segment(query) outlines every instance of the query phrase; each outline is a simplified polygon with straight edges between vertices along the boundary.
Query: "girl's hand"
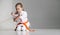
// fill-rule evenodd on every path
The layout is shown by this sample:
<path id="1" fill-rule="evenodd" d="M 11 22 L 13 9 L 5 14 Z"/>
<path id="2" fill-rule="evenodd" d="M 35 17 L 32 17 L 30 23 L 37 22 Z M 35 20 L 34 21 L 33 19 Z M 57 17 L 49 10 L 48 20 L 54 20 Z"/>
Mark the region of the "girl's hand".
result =
<path id="1" fill-rule="evenodd" d="M 19 14 L 16 14 L 12 12 L 11 11 L 11 15 L 15 17 L 19 16 L 17 15 Z"/>
<path id="2" fill-rule="evenodd" d="M 20 16 L 19 16 L 15 18 L 15 22 L 16 21 L 18 20 Z"/>

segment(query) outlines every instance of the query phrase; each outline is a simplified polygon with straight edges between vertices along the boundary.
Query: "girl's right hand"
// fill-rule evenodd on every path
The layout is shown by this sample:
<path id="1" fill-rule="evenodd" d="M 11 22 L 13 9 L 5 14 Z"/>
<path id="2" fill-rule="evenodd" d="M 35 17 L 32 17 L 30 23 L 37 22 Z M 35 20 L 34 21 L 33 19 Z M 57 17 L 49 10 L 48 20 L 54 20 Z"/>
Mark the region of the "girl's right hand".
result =
<path id="1" fill-rule="evenodd" d="M 13 17 L 17 17 L 18 15 L 19 14 L 14 14 L 14 12 L 11 13 L 11 14 Z"/>

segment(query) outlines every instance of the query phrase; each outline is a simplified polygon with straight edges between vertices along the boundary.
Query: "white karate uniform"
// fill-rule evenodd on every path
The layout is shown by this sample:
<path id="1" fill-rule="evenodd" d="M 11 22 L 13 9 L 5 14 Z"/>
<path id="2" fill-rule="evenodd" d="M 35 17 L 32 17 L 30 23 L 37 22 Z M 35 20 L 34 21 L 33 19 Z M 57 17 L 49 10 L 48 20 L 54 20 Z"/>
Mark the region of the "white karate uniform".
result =
<path id="1" fill-rule="evenodd" d="M 29 19 L 27 17 L 27 12 L 26 11 L 22 11 L 20 14 L 20 16 L 18 20 L 17 19 L 17 23 L 22 22 L 27 22 L 25 21 Z M 22 24 L 20 24 L 19 26 L 18 24 L 17 30 L 21 30 L 21 27 L 22 26 L 24 27 L 22 29 L 25 30 L 26 30 L 25 26 Z M 30 26 L 30 22 L 28 20 L 27 26 L 29 27 Z M 19 16 L 17 14 L 12 17 L 16 18 L 14 17 Z M 21 22 L 21 20 L 22 20 L 22 21 Z"/>

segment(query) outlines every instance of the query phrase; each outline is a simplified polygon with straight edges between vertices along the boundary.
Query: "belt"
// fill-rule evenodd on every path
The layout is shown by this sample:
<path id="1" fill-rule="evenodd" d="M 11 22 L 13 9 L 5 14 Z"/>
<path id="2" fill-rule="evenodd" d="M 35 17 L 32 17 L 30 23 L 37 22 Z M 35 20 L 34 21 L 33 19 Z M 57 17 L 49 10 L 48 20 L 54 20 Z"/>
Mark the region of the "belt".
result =
<path id="1" fill-rule="evenodd" d="M 29 22 L 27 21 L 23 23 L 18 23 L 17 25 L 23 24 L 26 28 L 28 30 L 30 30 L 30 28 L 25 24 Z"/>

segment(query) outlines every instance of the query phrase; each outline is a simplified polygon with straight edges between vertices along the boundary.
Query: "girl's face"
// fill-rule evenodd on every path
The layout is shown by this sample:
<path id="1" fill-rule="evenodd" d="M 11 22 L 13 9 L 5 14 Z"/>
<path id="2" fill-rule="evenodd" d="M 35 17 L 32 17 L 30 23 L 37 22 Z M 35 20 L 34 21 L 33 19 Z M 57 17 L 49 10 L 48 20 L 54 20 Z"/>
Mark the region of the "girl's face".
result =
<path id="1" fill-rule="evenodd" d="M 16 10 L 18 12 L 20 12 L 24 9 L 20 6 L 22 5 L 17 5 Z"/>

